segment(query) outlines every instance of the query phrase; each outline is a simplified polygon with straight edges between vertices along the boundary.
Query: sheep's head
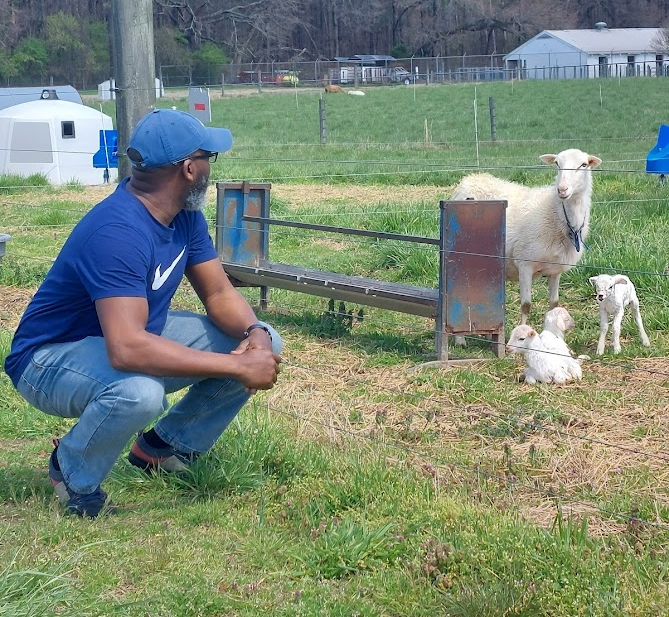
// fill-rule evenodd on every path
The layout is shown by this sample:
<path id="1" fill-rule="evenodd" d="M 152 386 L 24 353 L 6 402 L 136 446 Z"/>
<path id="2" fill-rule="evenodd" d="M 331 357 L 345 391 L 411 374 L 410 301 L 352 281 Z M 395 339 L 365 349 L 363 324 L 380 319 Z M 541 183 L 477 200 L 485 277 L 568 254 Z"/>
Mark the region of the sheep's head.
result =
<path id="1" fill-rule="evenodd" d="M 627 285 L 628 281 L 625 277 L 618 275 L 613 275 L 601 274 L 601 275 L 589 277 L 589 281 L 593 286 L 595 290 L 595 298 L 598 303 L 600 303 L 607 297 L 614 293 L 615 285 L 620 284 Z"/>
<path id="2" fill-rule="evenodd" d="M 565 307 L 555 307 L 546 313 L 544 321 L 544 329 L 552 332 L 557 335 L 571 329 L 575 328 L 575 321 Z"/>
<path id="3" fill-rule="evenodd" d="M 558 169 L 556 184 L 557 192 L 560 199 L 566 200 L 570 199 L 572 195 L 580 193 L 586 189 L 590 184 L 590 176 L 589 171 L 593 168 L 601 164 L 602 160 L 596 156 L 590 155 L 578 149 L 570 149 L 562 151 L 558 154 L 546 154 L 539 157 L 545 164 L 555 164 Z"/>
<path id="4" fill-rule="evenodd" d="M 511 354 L 516 353 L 523 353 L 532 347 L 532 344 L 538 335 L 536 331 L 529 325 L 519 325 L 512 330 L 511 334 L 506 346 L 507 353 Z"/>

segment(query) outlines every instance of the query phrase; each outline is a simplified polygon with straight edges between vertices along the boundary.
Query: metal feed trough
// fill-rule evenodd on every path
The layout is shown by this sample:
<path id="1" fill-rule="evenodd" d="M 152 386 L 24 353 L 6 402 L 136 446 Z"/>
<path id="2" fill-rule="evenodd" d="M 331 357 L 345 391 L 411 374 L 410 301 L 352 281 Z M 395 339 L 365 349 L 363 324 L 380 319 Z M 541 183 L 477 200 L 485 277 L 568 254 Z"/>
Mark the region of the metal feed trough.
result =
<path id="1" fill-rule="evenodd" d="M 223 265 L 235 285 L 260 287 L 260 308 L 266 309 L 269 299 L 269 288 L 274 287 L 435 319 L 436 350 L 439 361 L 448 361 L 448 336 L 455 335 L 483 334 L 490 337 L 497 357 L 504 356 L 505 264 L 505 227 L 506 201 L 440 201 L 440 233 L 438 238 L 330 226 L 269 218 L 270 184 L 218 182 L 217 187 L 216 246 Z M 269 228 L 277 226 L 431 245 L 439 250 L 439 288 L 428 288 L 318 270 L 269 260 Z"/>

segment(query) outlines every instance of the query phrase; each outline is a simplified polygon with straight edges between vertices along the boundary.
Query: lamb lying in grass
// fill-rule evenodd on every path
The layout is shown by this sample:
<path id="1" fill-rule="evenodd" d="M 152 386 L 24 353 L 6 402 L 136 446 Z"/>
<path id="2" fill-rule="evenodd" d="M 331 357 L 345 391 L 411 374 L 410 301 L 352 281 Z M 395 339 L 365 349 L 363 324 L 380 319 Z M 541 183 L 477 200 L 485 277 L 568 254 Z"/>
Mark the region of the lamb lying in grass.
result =
<path id="1" fill-rule="evenodd" d="M 599 306 L 600 326 L 599 338 L 596 353 L 600 355 L 604 354 L 606 338 L 609 326 L 609 317 L 613 315 L 612 332 L 613 351 L 617 355 L 621 350 L 620 337 L 621 325 L 625 309 L 629 304 L 639 331 L 642 344 L 646 347 L 650 347 L 650 342 L 643 326 L 637 294 L 634 285 L 627 276 L 602 274 L 597 276 L 590 277 L 589 282 L 595 287 L 595 298 Z"/>
<path id="2" fill-rule="evenodd" d="M 579 380 L 581 376 L 580 366 L 567 350 L 568 354 L 557 353 L 551 349 L 551 346 L 559 347 L 559 342 L 565 343 L 552 333 L 547 331 L 545 336 L 540 335 L 530 325 L 522 324 L 513 329 L 506 347 L 508 354 L 519 353 L 523 355 L 527 366 L 524 370 L 525 382 L 531 384 L 538 382 L 564 384 L 573 379 Z"/>

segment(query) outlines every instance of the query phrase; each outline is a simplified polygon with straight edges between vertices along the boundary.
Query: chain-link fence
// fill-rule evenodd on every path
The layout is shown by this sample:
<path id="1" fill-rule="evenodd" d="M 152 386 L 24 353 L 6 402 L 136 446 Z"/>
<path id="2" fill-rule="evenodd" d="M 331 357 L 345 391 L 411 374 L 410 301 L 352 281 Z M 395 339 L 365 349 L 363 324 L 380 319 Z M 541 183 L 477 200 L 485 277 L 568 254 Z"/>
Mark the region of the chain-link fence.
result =
<path id="1" fill-rule="evenodd" d="M 158 65 L 156 75 L 165 89 L 195 86 L 224 86 L 252 85 L 259 88 L 266 87 L 322 86 L 328 84 L 350 86 L 421 83 L 425 84 L 497 81 L 515 79 L 538 79 L 543 80 L 623 77 L 634 76 L 669 76 L 669 57 L 650 50 L 633 55 L 619 54 L 588 56 L 579 52 L 555 54 L 503 54 L 392 59 L 367 62 L 355 58 L 326 61 L 322 60 L 295 62 L 233 63 L 214 65 Z M 110 79 L 110 75 L 100 72 L 80 71 L 71 76 L 71 85 L 82 91 L 97 90 L 98 84 Z M 28 84 L 19 76 L 8 81 L 7 86 L 53 86 L 55 81 L 45 74 L 37 85 L 32 78 Z"/>
<path id="2" fill-rule="evenodd" d="M 186 66 L 159 66 L 158 74 L 165 88 L 210 85 L 231 85 L 250 84 L 260 87 L 319 86 L 329 84 L 357 86 L 389 84 L 482 82 L 515 79 L 573 79 L 639 76 L 663 76 L 669 74 L 669 59 L 653 51 L 633 55 L 611 55 L 598 57 L 586 56 L 580 53 L 546 54 L 458 56 L 381 60 L 374 63 L 361 61 L 354 58 L 329 61 L 249 63 L 214 65 L 197 69 Z"/>

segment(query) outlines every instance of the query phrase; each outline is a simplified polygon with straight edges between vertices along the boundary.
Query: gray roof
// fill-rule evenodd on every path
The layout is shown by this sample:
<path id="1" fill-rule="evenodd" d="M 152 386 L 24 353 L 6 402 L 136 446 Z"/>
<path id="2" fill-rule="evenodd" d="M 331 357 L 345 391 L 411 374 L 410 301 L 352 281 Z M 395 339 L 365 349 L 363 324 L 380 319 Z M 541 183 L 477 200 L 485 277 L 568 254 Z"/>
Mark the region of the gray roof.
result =
<path id="1" fill-rule="evenodd" d="M 68 85 L 62 85 L 58 86 L 15 87 L 0 88 L 0 110 L 18 104 L 31 101 L 40 100 L 43 90 L 55 90 L 59 99 L 76 103 L 83 104 L 81 96 L 77 90 L 73 87 Z"/>
<path id="2" fill-rule="evenodd" d="M 365 54 L 358 54 L 348 57 L 335 57 L 334 60 L 341 62 L 360 63 L 364 63 L 391 62 L 396 60 L 393 56 L 387 55 Z"/>
<path id="3" fill-rule="evenodd" d="M 544 33 L 559 39 L 581 51 L 588 54 L 637 53 L 654 51 L 654 42 L 663 29 L 659 28 L 620 28 L 612 29 L 604 28 L 597 29 L 545 30 L 533 39 L 541 38 Z"/>

